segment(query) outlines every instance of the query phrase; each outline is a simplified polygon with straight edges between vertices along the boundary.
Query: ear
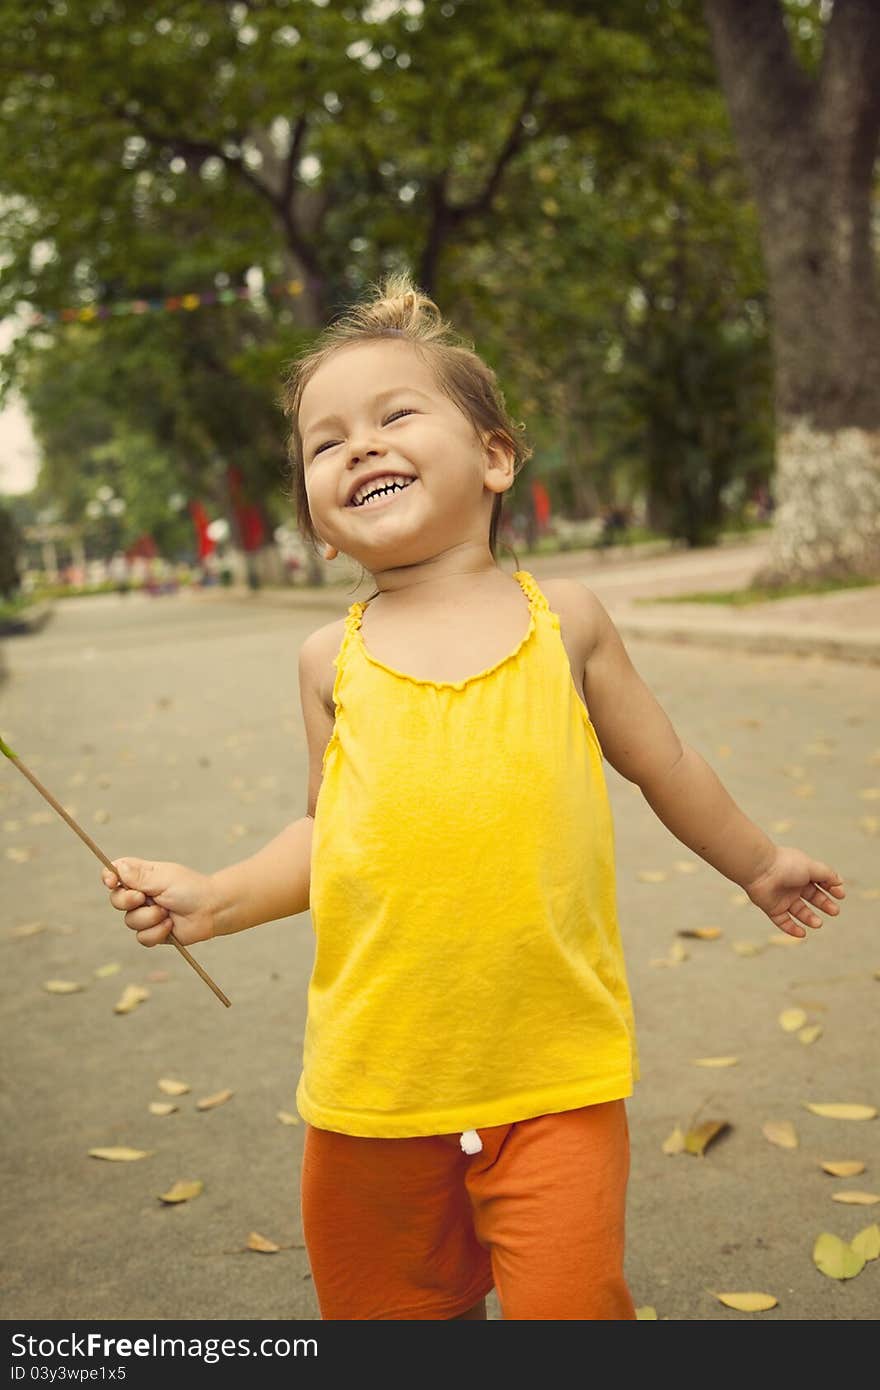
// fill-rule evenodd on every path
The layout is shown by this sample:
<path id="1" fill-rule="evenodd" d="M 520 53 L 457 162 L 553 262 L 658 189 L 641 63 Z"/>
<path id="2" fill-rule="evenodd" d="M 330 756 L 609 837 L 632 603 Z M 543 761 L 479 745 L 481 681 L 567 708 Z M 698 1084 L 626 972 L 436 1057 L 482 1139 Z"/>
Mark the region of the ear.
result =
<path id="1" fill-rule="evenodd" d="M 330 561 L 334 560 L 338 555 L 338 549 L 329 544 L 325 544 L 324 555 L 325 560 Z"/>
<path id="2" fill-rule="evenodd" d="M 486 466 L 484 478 L 485 486 L 494 492 L 503 493 L 512 486 L 515 475 L 515 451 L 512 443 L 502 433 L 483 434 L 482 439 L 486 462 Z"/>

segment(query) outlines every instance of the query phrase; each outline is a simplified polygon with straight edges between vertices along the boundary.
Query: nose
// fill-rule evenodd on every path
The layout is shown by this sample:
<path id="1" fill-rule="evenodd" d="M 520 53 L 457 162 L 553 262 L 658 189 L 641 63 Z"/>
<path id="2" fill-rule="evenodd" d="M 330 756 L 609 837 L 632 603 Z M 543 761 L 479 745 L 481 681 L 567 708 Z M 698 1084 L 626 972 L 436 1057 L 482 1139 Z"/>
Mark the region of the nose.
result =
<path id="1" fill-rule="evenodd" d="M 365 436 L 359 439 L 353 439 L 349 445 L 348 456 L 349 466 L 356 464 L 367 458 L 374 457 L 381 458 L 387 453 L 385 446 L 377 439 Z"/>

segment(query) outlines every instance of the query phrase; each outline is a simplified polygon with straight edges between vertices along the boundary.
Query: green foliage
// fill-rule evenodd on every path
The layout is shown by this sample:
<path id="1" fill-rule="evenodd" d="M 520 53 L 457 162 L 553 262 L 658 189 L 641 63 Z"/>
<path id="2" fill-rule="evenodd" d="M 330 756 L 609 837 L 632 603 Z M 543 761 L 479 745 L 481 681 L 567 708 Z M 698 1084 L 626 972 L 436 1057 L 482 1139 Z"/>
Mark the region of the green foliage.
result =
<path id="1" fill-rule="evenodd" d="M 0 312 L 24 300 L 44 312 L 244 285 L 249 268 L 260 267 L 267 282 L 300 277 L 302 295 L 184 312 L 113 317 L 88 324 L 53 323 L 18 340 L 2 369 L 25 393 L 44 454 L 39 495 L 91 536 L 86 508 L 97 487 L 108 483 L 127 503 L 115 540 L 126 544 L 145 531 L 171 549 L 184 543 L 187 520 L 167 507 L 173 493 L 205 499 L 211 512 L 227 511 L 226 470 L 232 464 L 275 520 L 284 519 L 284 420 L 277 404 L 284 368 L 324 322 L 391 266 L 408 266 L 496 369 L 514 414 L 528 423 L 536 455 L 514 490 L 513 507 L 524 505 L 529 478 L 544 476 L 557 506 L 584 517 L 609 500 L 647 492 L 655 519 L 691 540 L 712 534 L 738 477 L 766 475 L 771 427 L 764 296 L 754 223 L 728 129 L 698 0 L 557 0 L 512 11 L 505 0 L 349 5 L 296 0 L 164 5 L 155 0 L 0 1 L 0 55 L 6 121 L 0 129 L 0 247 L 5 263 Z"/>

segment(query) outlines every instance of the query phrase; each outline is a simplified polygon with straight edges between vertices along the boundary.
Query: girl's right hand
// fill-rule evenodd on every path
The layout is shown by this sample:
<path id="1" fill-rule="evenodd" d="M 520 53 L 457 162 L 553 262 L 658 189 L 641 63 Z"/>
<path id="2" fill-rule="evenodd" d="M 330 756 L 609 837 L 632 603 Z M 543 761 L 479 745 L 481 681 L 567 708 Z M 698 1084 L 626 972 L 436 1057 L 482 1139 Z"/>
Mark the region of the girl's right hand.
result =
<path id="1" fill-rule="evenodd" d="M 214 910 L 209 877 L 176 863 L 155 862 L 132 858 L 113 861 L 118 877 L 104 869 L 101 880 L 110 891 L 110 901 L 113 907 L 124 912 L 126 925 L 136 933 L 140 944 L 151 947 L 165 942 L 171 931 L 179 943 L 187 946 L 211 938 L 214 934 Z"/>

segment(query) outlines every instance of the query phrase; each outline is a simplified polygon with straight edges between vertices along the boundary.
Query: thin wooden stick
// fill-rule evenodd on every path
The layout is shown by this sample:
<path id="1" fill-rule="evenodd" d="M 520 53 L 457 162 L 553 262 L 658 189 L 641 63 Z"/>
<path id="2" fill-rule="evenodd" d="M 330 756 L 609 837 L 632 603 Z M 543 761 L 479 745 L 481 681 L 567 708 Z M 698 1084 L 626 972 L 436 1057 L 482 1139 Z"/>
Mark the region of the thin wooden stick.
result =
<path id="1" fill-rule="evenodd" d="M 67 823 L 103 864 L 107 868 L 115 875 L 121 886 L 125 886 L 119 877 L 118 870 L 91 838 L 77 823 L 65 809 L 13 752 L 0 737 L 0 750 L 32 784 L 51 806 Z M 232 1003 L 196 960 L 174 936 L 172 931 L 167 939 L 209 986 L 216 996 L 227 1008 Z M 153 903 L 152 899 L 147 896 L 147 903 Z"/>

